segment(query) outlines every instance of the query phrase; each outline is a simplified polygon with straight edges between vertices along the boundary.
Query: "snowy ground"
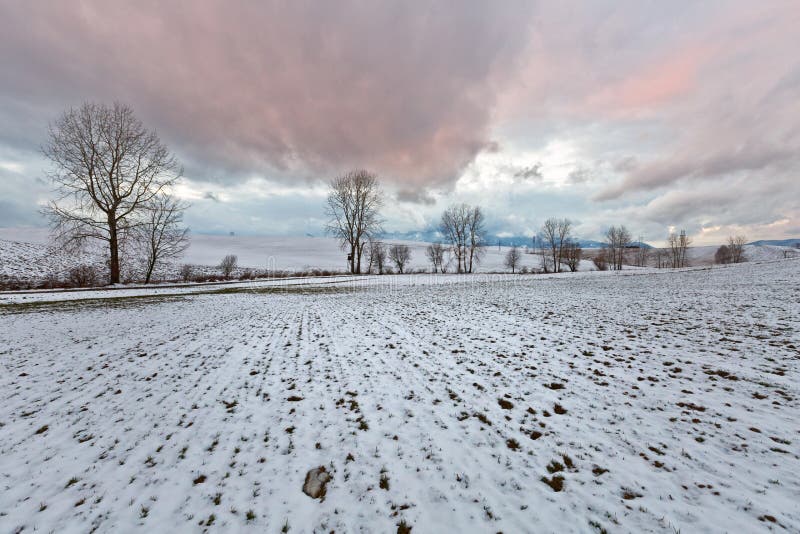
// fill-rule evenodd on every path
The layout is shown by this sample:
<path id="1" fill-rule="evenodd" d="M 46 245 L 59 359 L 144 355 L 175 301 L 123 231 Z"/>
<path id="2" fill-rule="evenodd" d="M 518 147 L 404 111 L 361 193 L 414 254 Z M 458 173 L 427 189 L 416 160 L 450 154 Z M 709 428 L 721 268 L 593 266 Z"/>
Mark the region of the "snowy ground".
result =
<path id="1" fill-rule="evenodd" d="M 220 292 L 149 295 L 97 292 L 104 298 L 58 302 L 59 293 L 34 303 L 11 295 L 0 311 L 0 531 L 33 530 L 66 532 L 151 530 L 160 532 L 237 531 L 268 532 L 390 532 L 403 520 L 417 532 L 713 532 L 800 531 L 800 261 L 790 260 L 701 270 L 516 277 L 389 277 L 288 286 L 237 285 Z M 334 475 L 322 503 L 300 492 L 307 470 L 321 465 Z"/>

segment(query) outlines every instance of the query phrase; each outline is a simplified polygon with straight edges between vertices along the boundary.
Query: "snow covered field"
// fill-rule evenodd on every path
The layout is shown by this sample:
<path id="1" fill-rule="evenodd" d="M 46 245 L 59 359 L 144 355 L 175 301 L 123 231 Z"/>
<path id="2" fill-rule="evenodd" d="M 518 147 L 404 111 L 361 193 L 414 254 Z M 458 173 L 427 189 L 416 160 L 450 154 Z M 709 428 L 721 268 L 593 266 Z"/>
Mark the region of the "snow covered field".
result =
<path id="1" fill-rule="evenodd" d="M 177 279 L 179 264 L 186 263 L 197 266 L 197 273 L 219 274 L 216 267 L 226 254 L 237 255 L 240 267 L 259 270 L 305 272 L 314 269 L 342 272 L 347 271 L 346 256 L 335 239 L 327 237 L 294 237 L 234 236 L 193 234 L 189 248 L 181 261 L 166 270 L 158 269 L 156 278 Z M 25 280 L 41 280 L 51 273 L 64 278 L 69 269 L 80 263 L 89 263 L 101 268 L 104 263 L 104 253 L 72 258 L 50 245 L 48 230 L 41 228 L 0 228 L 0 277 L 7 276 Z M 784 253 L 800 258 L 800 250 L 765 245 L 746 247 L 746 260 L 751 261 L 765 261 L 783 259 Z M 487 246 L 478 268 L 479 272 L 507 272 L 504 262 L 509 247 Z M 387 241 L 387 243 L 404 243 L 410 246 L 412 255 L 409 270 L 428 270 L 430 267 L 425 255 L 427 243 L 410 241 Z M 690 265 L 700 266 L 713 264 L 717 247 L 703 246 L 689 248 Z M 539 255 L 523 253 L 520 268 L 539 268 L 541 263 Z M 582 261 L 579 270 L 586 271 L 595 269 L 594 263 L 587 259 Z M 597 253 L 597 249 L 586 249 L 587 258 Z"/>
<path id="2" fill-rule="evenodd" d="M 226 236 L 197 234 L 191 236 L 191 244 L 181 262 L 198 266 L 213 267 L 227 254 L 237 255 L 240 267 L 263 270 L 296 272 L 318 269 L 342 272 L 347 270 L 346 253 L 342 251 L 335 239 L 327 237 L 298 237 Z M 65 261 L 62 254 L 55 253 L 49 245 L 49 236 L 46 229 L 26 228 L 6 229 L 0 228 L 0 275 L 28 278 L 33 270 L 40 271 L 42 277 L 51 272 L 62 274 L 78 260 Z M 483 272 L 505 272 L 504 259 L 509 247 L 487 246 L 479 268 Z M 411 248 L 411 258 L 409 270 L 430 269 L 425 253 L 428 243 L 411 241 L 387 241 L 387 243 L 405 243 Z M 539 257 L 532 254 L 524 254 L 521 265 L 531 268 L 540 264 Z M 580 270 L 594 269 L 591 261 L 584 261 Z M 91 257 L 91 263 L 102 263 L 102 258 Z M 177 277 L 177 269 L 171 277 Z"/>
<path id="3" fill-rule="evenodd" d="M 391 532 L 402 522 L 417 532 L 715 532 L 800 531 L 800 261 L 788 260 L 700 270 L 515 277 L 374 277 L 355 283 L 342 279 L 296 281 L 295 285 L 238 284 L 213 293 L 137 290 L 95 292 L 100 298 L 57 302 L 68 294 L 52 293 L 33 301 L 10 295 L 0 311 L 0 532 L 29 531 L 279 532 Z M 319 465 L 333 475 L 322 502 L 300 491 L 307 471 Z"/>

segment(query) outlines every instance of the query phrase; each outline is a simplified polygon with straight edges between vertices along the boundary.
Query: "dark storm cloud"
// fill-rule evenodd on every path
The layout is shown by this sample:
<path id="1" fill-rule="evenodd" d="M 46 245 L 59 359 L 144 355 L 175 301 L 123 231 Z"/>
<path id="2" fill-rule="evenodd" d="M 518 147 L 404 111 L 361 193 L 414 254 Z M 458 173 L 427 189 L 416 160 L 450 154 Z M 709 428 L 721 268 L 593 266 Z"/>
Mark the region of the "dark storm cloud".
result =
<path id="1" fill-rule="evenodd" d="M 65 106 L 89 99 L 126 101 L 175 148 L 189 159 L 232 171 L 224 176 L 242 177 L 235 172 L 274 172 L 327 173 L 355 165 L 372 168 L 410 185 L 452 182 L 479 150 L 494 146 L 488 135 L 495 84 L 507 76 L 527 37 L 528 2 L 437 2 L 426 5 L 414 2 L 129 2 L 89 1 L 85 2 L 9 2 L 0 7 L 0 70 L 0 108 L 15 116 L 13 136 L 35 144 L 42 134 L 42 120 Z"/>

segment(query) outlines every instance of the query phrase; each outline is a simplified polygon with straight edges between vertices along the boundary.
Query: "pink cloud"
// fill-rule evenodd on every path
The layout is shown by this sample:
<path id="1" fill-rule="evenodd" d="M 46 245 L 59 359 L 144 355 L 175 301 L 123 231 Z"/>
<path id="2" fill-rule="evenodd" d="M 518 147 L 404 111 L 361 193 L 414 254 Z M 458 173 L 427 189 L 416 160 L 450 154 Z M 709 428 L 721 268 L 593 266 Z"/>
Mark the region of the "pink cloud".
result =
<path id="1" fill-rule="evenodd" d="M 698 88 L 700 83 L 699 74 L 702 69 L 711 59 L 716 50 L 715 46 L 702 44 L 686 47 L 671 53 L 666 57 L 648 64 L 641 69 L 628 75 L 621 82 L 613 82 L 588 98 L 588 105 L 596 110 L 609 109 L 617 111 L 633 111 L 661 107 L 680 97 L 685 97 Z"/>
<path id="2" fill-rule="evenodd" d="M 354 2 L 143 2 L 19 3 L 3 7 L 4 30 L 0 36 L 0 60 L 13 79 L 4 75 L 0 92 L 78 105 L 84 99 L 121 100 L 131 103 L 141 116 L 190 159 L 214 163 L 228 169 L 271 173 L 275 169 L 322 176 L 353 166 L 374 168 L 391 179 L 419 185 L 450 183 L 475 155 L 488 144 L 495 81 L 505 76 L 524 41 L 527 21 L 525 3 L 444 2 L 431 4 Z"/>

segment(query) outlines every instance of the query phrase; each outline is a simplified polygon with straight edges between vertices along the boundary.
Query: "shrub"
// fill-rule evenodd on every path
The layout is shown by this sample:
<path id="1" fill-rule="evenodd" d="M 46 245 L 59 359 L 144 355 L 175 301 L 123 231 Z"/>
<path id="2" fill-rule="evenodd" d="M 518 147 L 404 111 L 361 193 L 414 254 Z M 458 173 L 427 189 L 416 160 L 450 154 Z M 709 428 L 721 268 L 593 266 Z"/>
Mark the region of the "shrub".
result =
<path id="1" fill-rule="evenodd" d="M 193 267 L 188 264 L 183 264 L 180 270 L 180 277 L 183 282 L 187 282 L 191 280 L 193 272 Z"/>
<path id="2" fill-rule="evenodd" d="M 70 269 L 68 277 L 69 281 L 72 286 L 81 288 L 84 287 L 91 287 L 97 285 L 97 274 L 95 268 L 90 265 L 81 264 Z"/>
<path id="3" fill-rule="evenodd" d="M 599 271 L 604 271 L 608 270 L 607 256 L 604 250 L 598 253 L 593 259 L 593 262 Z"/>
<path id="4" fill-rule="evenodd" d="M 226 255 L 222 260 L 219 267 L 225 279 L 228 279 L 236 268 L 238 263 L 238 259 L 236 255 Z"/>

